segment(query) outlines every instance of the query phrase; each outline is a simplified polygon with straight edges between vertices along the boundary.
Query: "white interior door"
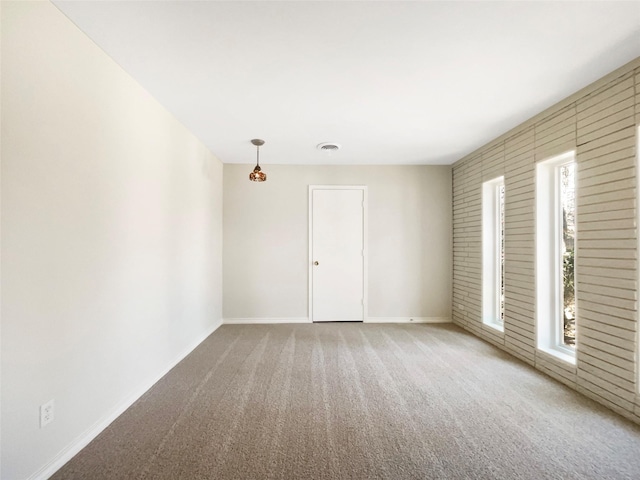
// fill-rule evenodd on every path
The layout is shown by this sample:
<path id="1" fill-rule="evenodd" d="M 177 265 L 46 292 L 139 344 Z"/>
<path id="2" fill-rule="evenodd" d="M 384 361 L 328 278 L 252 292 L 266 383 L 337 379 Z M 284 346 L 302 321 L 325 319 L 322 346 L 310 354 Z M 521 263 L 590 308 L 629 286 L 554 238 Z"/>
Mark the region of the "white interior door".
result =
<path id="1" fill-rule="evenodd" d="M 363 321 L 365 316 L 365 203 L 366 187 L 330 187 L 310 186 L 310 262 L 310 317 L 314 322 L 333 321 Z"/>

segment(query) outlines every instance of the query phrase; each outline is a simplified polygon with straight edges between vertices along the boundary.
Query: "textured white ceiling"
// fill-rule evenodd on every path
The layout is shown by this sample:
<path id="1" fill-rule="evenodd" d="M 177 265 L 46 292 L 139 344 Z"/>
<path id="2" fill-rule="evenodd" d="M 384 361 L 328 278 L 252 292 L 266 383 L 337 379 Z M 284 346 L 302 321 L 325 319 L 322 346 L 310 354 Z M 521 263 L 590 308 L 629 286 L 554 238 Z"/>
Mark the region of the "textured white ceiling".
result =
<path id="1" fill-rule="evenodd" d="M 210 148 L 225 163 L 253 163 L 256 149 L 249 143 L 252 138 L 264 138 L 261 159 L 263 164 L 449 164 L 567 96 L 640 55 L 640 2 L 402 2 L 336 2 L 208 1 L 79 2 L 54 0 L 55 5 Z M 315 149 L 320 142 L 339 142 L 343 149 L 330 155 Z"/>

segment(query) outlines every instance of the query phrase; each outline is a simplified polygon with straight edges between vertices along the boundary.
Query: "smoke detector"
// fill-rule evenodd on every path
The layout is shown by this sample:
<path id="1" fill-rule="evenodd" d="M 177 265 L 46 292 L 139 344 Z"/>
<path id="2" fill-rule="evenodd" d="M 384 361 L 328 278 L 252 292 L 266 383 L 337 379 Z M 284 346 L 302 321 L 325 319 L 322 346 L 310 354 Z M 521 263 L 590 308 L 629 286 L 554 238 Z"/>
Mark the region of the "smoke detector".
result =
<path id="1" fill-rule="evenodd" d="M 317 145 L 317 149 L 324 152 L 333 152 L 338 151 L 341 147 L 341 145 L 336 143 L 329 142 L 325 142 Z"/>

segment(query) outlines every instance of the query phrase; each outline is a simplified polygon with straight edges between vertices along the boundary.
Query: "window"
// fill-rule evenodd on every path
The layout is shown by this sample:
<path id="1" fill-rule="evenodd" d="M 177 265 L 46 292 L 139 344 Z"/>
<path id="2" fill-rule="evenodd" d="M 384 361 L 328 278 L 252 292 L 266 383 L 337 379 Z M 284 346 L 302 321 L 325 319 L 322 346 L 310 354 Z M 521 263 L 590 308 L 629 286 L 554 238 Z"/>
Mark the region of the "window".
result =
<path id="1" fill-rule="evenodd" d="M 483 281 L 483 323 L 500 331 L 504 331 L 504 205 L 505 195 L 504 176 L 483 183 L 483 207 L 482 226 L 483 238 L 482 242 L 483 256 Z"/>
<path id="2" fill-rule="evenodd" d="M 538 348 L 569 362 L 575 363 L 576 315 L 574 260 L 576 237 L 575 181 L 576 175 L 575 155 L 573 151 L 539 163 L 537 167 L 536 176 L 536 307 Z"/>

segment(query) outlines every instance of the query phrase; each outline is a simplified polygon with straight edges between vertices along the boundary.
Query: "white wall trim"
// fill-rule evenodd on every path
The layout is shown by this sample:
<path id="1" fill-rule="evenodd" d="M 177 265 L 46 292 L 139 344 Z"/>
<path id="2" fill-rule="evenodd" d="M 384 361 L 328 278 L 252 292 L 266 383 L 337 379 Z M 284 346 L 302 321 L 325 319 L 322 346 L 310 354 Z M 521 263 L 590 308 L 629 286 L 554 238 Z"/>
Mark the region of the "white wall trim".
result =
<path id="1" fill-rule="evenodd" d="M 221 326 L 223 322 L 219 320 L 195 341 L 184 350 L 168 365 L 159 372 L 142 383 L 140 387 L 135 390 L 126 398 L 112 409 L 56 455 L 53 459 L 28 478 L 31 480 L 45 480 L 50 477 L 94 439 L 136 401 L 173 368 Z"/>
<path id="2" fill-rule="evenodd" d="M 223 319 L 223 324 L 276 324 L 299 323 L 310 323 L 309 317 L 294 317 L 274 318 L 270 318 L 252 317 L 250 318 L 227 318 Z"/>
<path id="3" fill-rule="evenodd" d="M 369 317 L 365 319 L 365 323 L 451 323 L 452 321 L 451 317 Z"/>
<path id="4" fill-rule="evenodd" d="M 270 318 L 250 317 L 252 318 L 227 318 L 223 319 L 223 324 L 279 324 L 312 323 L 308 317 L 296 317 Z M 451 317 L 415 317 L 366 317 L 363 323 L 452 323 Z"/>

